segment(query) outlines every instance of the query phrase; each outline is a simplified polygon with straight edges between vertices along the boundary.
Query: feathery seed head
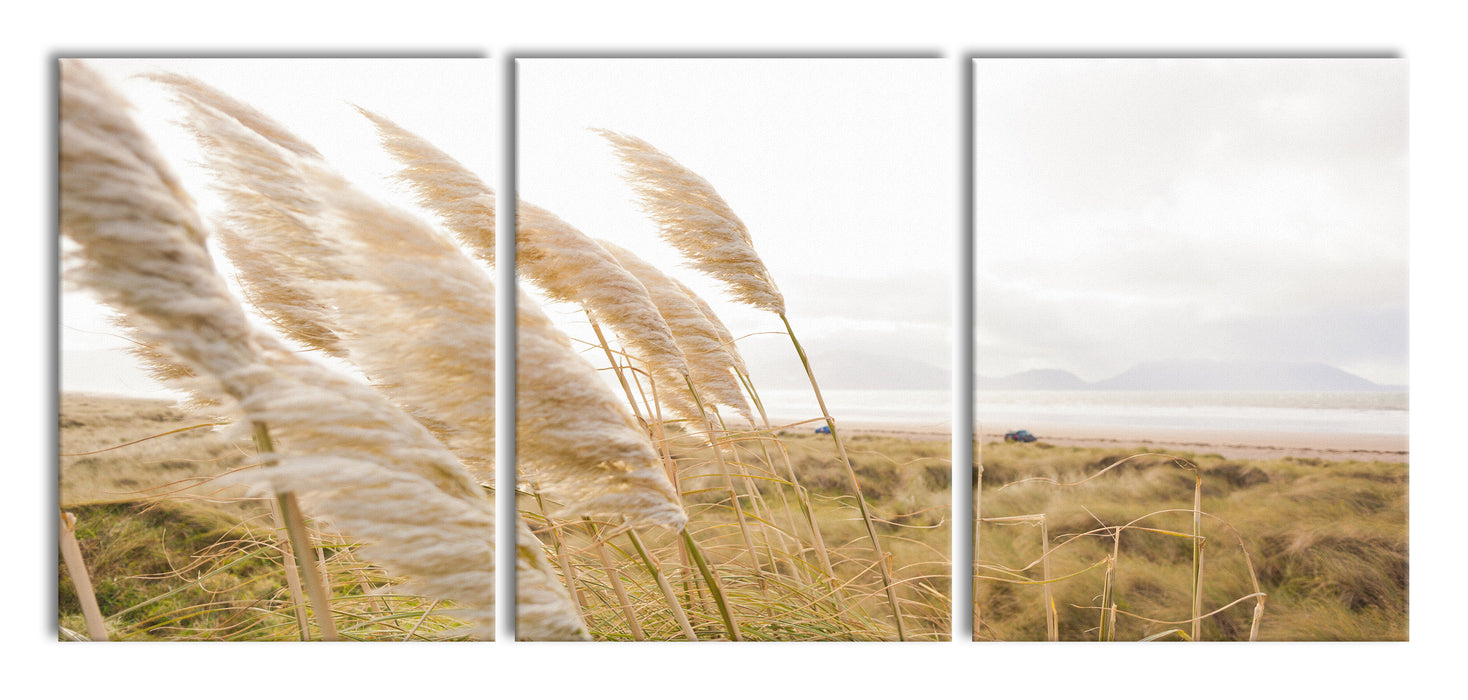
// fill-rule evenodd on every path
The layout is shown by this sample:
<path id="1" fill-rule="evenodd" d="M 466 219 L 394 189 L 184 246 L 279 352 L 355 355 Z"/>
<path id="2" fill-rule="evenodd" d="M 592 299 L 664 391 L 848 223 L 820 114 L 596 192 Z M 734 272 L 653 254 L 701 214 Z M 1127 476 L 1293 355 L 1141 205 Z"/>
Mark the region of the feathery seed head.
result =
<path id="1" fill-rule="evenodd" d="M 227 252 L 242 274 L 241 282 L 253 302 L 291 338 L 352 361 L 406 409 L 428 425 L 480 480 L 492 481 L 494 444 L 494 308 L 492 280 L 452 242 L 413 216 L 363 194 L 319 158 L 286 149 L 207 102 L 213 93 L 192 92 L 181 97 L 190 111 L 192 128 L 211 160 L 215 188 L 232 208 L 225 217 Z M 267 134 L 289 134 L 283 127 L 269 123 L 264 115 L 254 114 L 251 124 L 265 124 Z"/>
<path id="2" fill-rule="evenodd" d="M 628 526 L 661 525 L 680 530 L 688 520 L 645 432 L 636 425 L 624 405 L 585 359 L 571 349 L 569 340 L 530 298 L 521 293 L 517 296 L 516 427 L 517 457 L 527 479 L 536 481 L 547 496 L 560 504 L 566 514 L 597 516 L 626 516 Z"/>
<path id="3" fill-rule="evenodd" d="M 748 375 L 747 366 L 738 349 L 736 340 L 725 324 L 718 317 L 710 305 L 683 282 L 675 279 L 673 281 L 698 308 L 720 339 L 722 348 L 728 353 L 735 369 L 741 373 Z"/>
<path id="4" fill-rule="evenodd" d="M 549 211 L 518 199 L 516 209 L 516 269 L 556 301 L 576 303 L 614 331 L 635 357 L 647 363 L 655 374 L 665 372 L 674 377 L 686 376 L 688 368 L 668 326 L 639 280 L 628 272 L 598 243 Z"/>
<path id="5" fill-rule="evenodd" d="M 318 515 L 365 542 L 366 555 L 406 581 L 407 588 L 460 604 L 454 613 L 471 624 L 471 633 L 486 638 L 494 633 L 494 506 L 455 458 L 422 427 L 374 391 L 305 360 L 272 337 L 255 332 L 219 277 L 205 247 L 205 232 L 192 205 L 149 142 L 125 112 L 125 102 L 81 62 L 61 62 L 61 230 L 78 245 L 75 272 L 107 302 L 128 313 L 152 343 L 186 363 L 194 374 L 214 379 L 220 391 L 234 399 L 246 422 L 268 424 L 280 439 L 279 465 L 255 473 L 256 478 L 300 493 Z M 559 617 L 522 626 L 556 638 L 587 638 L 563 588 L 521 592 L 528 598 L 560 596 L 562 604 L 537 606 L 536 612 Z M 525 577 L 531 585 L 553 581 L 546 566 L 535 567 L 522 556 L 516 568 L 540 570 L 542 578 Z"/>
<path id="6" fill-rule="evenodd" d="M 604 240 L 599 242 L 630 273 L 641 281 L 671 330 L 688 363 L 693 384 L 707 402 L 716 402 L 731 407 L 752 423 L 750 408 L 737 381 L 731 372 L 734 361 L 713 325 L 699 308 L 683 291 L 678 282 L 624 248 Z"/>
<path id="7" fill-rule="evenodd" d="M 683 253 L 690 266 L 722 282 L 733 297 L 743 303 L 778 314 L 785 313 L 785 301 L 755 249 L 746 226 L 708 181 L 640 138 L 602 129 L 592 129 L 610 142 L 623 165 L 625 178 L 636 192 L 642 210 L 658 224 L 662 238 Z"/>
<path id="8" fill-rule="evenodd" d="M 487 263 L 494 264 L 496 199 L 494 191 L 474 173 L 429 142 L 386 118 L 358 106 L 358 111 L 372 122 L 377 130 L 384 149 L 402 165 L 395 177 L 411 188 L 417 196 L 418 203 L 438 216 L 443 225 Z"/>

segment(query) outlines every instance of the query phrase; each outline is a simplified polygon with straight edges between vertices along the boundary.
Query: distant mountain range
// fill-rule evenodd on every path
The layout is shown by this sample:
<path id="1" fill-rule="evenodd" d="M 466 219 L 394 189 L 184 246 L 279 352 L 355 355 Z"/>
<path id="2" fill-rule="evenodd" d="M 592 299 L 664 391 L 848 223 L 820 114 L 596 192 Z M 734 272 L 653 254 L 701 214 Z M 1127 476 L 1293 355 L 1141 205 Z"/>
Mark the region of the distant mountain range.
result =
<path id="1" fill-rule="evenodd" d="M 1263 362 L 1230 362 L 1211 360 L 1167 360 L 1139 364 L 1111 378 L 1095 382 L 1088 382 L 1067 371 L 1055 369 L 1033 370 L 998 378 L 976 377 L 975 390 L 1042 390 L 1185 391 L 1407 391 L 1407 386 L 1378 384 L 1323 363 Z"/>

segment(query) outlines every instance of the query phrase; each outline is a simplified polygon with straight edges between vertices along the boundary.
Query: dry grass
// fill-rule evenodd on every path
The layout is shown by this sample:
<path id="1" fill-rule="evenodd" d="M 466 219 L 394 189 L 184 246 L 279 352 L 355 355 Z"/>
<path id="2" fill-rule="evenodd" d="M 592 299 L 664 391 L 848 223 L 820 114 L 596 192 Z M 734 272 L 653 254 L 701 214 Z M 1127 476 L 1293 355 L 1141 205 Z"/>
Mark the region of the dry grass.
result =
<path id="1" fill-rule="evenodd" d="M 779 435 L 806 487 L 836 576 L 831 580 L 823 573 L 810 529 L 798 509 L 793 485 L 781 476 L 784 465 L 767 461 L 756 437 L 746 432 L 726 441 L 725 462 L 752 479 L 735 484 L 755 548 L 752 557 L 733 509 L 722 471 L 701 441 L 691 434 L 676 434 L 670 441 L 691 534 L 719 576 L 743 640 L 896 640 L 896 634 L 860 513 L 846 483 L 846 469 L 831 447 L 829 437 L 786 431 Z M 951 637 L 949 442 L 856 436 L 850 440 L 851 455 L 878 523 L 883 550 L 889 555 L 909 640 L 942 640 Z M 594 638 L 611 641 L 636 638 L 614 590 L 613 579 L 620 581 L 632 602 L 638 627 L 645 639 L 681 639 L 680 629 L 633 545 L 615 537 L 606 542 L 612 568 L 603 565 L 589 523 L 540 520 L 537 530 L 545 540 L 557 542 L 558 558 L 570 561 L 574 589 Z M 678 538 L 669 532 L 642 532 L 643 543 L 662 562 L 700 639 L 728 639 L 730 635 L 693 562 L 682 559 Z M 529 494 L 521 495 L 522 509 L 533 512 L 541 508 Z M 597 531 L 605 533 L 609 523 L 595 523 Z"/>
<path id="2" fill-rule="evenodd" d="M 1401 640 L 1407 636 L 1407 464 L 1289 459 L 1242 461 L 1178 452 L 1201 470 L 1204 519 L 1203 613 L 1214 610 L 1252 593 L 1251 566 L 1268 601 L 1257 636 L 1262 640 Z M 1047 638 L 1041 585 L 992 580 L 1040 579 L 1036 568 L 1014 572 L 1042 556 L 1042 539 L 1033 521 L 1004 521 L 1014 516 L 1044 514 L 1050 537 L 1052 578 L 1060 578 L 1092 567 L 1112 553 L 1115 542 L 1099 529 L 1127 523 L 1145 514 L 1172 509 L 1141 523 L 1158 530 L 1191 533 L 1193 475 L 1164 455 L 1133 458 L 1081 486 L 1061 487 L 1040 479 L 1077 483 L 1130 455 L 1109 449 L 992 443 L 984 446 L 980 573 L 975 595 L 982 623 L 977 639 L 1040 640 Z M 1175 622 L 1190 619 L 1191 540 L 1135 529 L 1123 534 L 1116 569 L 1117 639 L 1139 639 L 1190 626 Z M 1104 587 L 1104 566 L 1052 584 L 1061 639 L 1095 640 L 1100 632 L 1097 605 Z M 1205 640 L 1248 640 L 1254 603 L 1251 599 L 1204 619 L 1200 632 Z"/>
<path id="3" fill-rule="evenodd" d="M 213 479 L 254 460 L 248 439 L 228 440 L 229 432 L 208 428 L 176 433 L 90 456 L 63 457 L 60 471 L 63 508 L 79 515 L 82 545 L 114 637 L 145 639 L 296 639 L 294 612 L 287 593 L 280 554 L 266 504 Z M 871 571 L 871 552 L 857 511 L 843 487 L 844 470 L 825 437 L 788 431 L 780 435 L 810 492 L 850 609 L 839 608 L 825 591 L 812 585 L 822 574 L 809 548 L 794 558 L 761 556 L 768 594 L 746 562 L 720 480 L 712 479 L 706 451 L 684 436 L 675 440 L 677 461 L 685 466 L 688 512 L 695 523 L 691 530 L 722 577 L 745 639 L 797 640 L 891 639 L 893 633 Z M 854 435 L 849 446 L 901 584 L 903 608 L 915 639 L 949 638 L 949 443 Z M 332 605 L 347 639 L 393 639 L 420 638 L 463 639 L 461 625 L 430 600 L 393 590 L 398 581 L 360 559 L 353 544 L 328 537 Z M 61 402 L 62 454 L 102 449 L 204 422 L 166 401 L 67 394 Z M 545 541 L 556 542 L 573 568 L 582 611 L 595 639 L 631 639 L 631 631 L 585 522 L 555 522 L 557 538 L 548 536 L 543 518 L 530 517 Z M 645 639 L 680 639 L 682 631 L 629 539 L 619 534 L 605 544 L 612 576 L 625 588 Z M 679 563 L 676 536 L 655 528 L 642 532 L 644 545 L 661 559 L 667 576 L 680 589 L 699 587 L 696 566 Z M 792 491 L 749 441 L 732 450 L 771 502 Z M 728 638 L 722 620 L 704 595 L 686 609 L 699 638 Z M 67 575 L 62 571 L 60 625 L 80 630 L 80 615 Z M 521 497 L 527 514 L 541 513 L 529 494 Z M 792 533 L 809 547 L 808 529 Z M 160 601 L 128 610 L 160 595 Z"/>
<path id="4" fill-rule="evenodd" d="M 87 287 L 125 316 L 137 342 L 163 350 L 194 372 L 193 392 L 214 404 L 227 405 L 252 431 L 264 468 L 249 472 L 251 483 L 274 494 L 323 638 L 335 639 L 333 618 L 315 574 L 299 502 L 362 545 L 363 555 L 404 579 L 403 586 L 436 599 L 456 601 L 451 611 L 466 621 L 475 637 L 494 637 L 494 504 L 454 456 L 424 427 L 379 392 L 298 355 L 278 339 L 256 329 L 226 287 L 207 249 L 208 234 L 191 199 L 129 115 L 127 103 L 83 61 L 66 60 L 61 63 L 60 154 L 61 232 L 77 245 L 68 254 L 67 278 Z M 190 127 L 231 187 L 256 188 L 252 196 L 299 198 L 306 210 L 347 228 L 360 228 L 373 241 L 421 232 L 410 219 L 353 191 L 308 149 L 291 148 L 289 133 L 253 110 L 201 84 L 179 78 L 170 82 L 191 112 Z M 537 637 L 584 639 L 585 635 L 538 549 L 515 549 L 523 619 Z M 431 235 L 407 241 L 430 248 L 438 241 Z"/>
<path id="5" fill-rule="evenodd" d="M 170 401 L 63 393 L 60 404 L 59 502 L 62 509 L 78 516 L 77 535 L 113 640 L 299 640 L 295 608 L 287 589 L 282 554 L 267 499 L 247 498 L 242 487 L 225 485 L 219 478 L 255 462 L 249 438 L 232 438 L 229 431 L 213 427 L 186 429 L 210 422 L 208 414 L 189 414 Z M 463 638 L 462 624 L 423 598 L 392 591 L 395 580 L 357 556 L 355 546 L 316 531 L 326 550 L 333 608 L 348 624 L 341 627 L 344 639 Z M 70 577 L 63 567 L 59 572 L 58 623 L 62 629 L 81 630 L 80 611 Z"/>
<path id="6" fill-rule="evenodd" d="M 142 549 L 114 558 L 95 548 L 113 534 L 173 527 L 215 538 L 207 547 L 189 538 L 176 545 L 198 561 L 143 569 L 184 583 L 123 610 L 106 590 L 109 623 L 125 634 L 178 631 L 223 609 L 198 631 L 213 638 L 275 638 L 292 627 L 304 638 L 388 638 L 403 618 L 379 596 L 384 587 L 421 594 L 428 603 L 415 629 L 438 610 L 469 625 L 437 634 L 493 635 L 494 505 L 465 466 L 487 481 L 494 448 L 494 288 L 485 271 L 454 241 L 413 216 L 365 196 L 283 125 L 204 84 L 180 76 L 154 76 L 173 90 L 202 149 L 224 208 L 215 219 L 251 305 L 309 351 L 304 355 L 255 325 L 226 287 L 207 247 L 212 233 L 116 95 L 81 62 L 62 63 L 62 232 L 77 244 L 67 273 L 122 313 L 135 340 L 156 351 L 199 401 L 253 432 L 254 450 L 230 446 L 248 482 L 273 494 L 296 557 L 284 554 L 281 534 L 249 526 L 258 511 L 220 520 L 175 513 L 185 488 L 149 505 L 167 518 L 129 518 L 130 510 L 89 512 L 88 519 L 126 521 L 124 530 L 82 528 L 107 569 L 139 559 Z M 833 440 L 822 449 L 754 428 L 752 405 L 765 414 L 726 328 L 684 287 L 655 269 L 637 269 L 626 289 L 649 291 L 643 311 L 661 317 L 672 337 L 642 338 L 614 312 L 585 305 L 603 351 L 620 376 L 625 404 L 527 297 L 517 301 L 517 457 L 527 499 L 522 513 L 547 539 L 545 548 L 517 517 L 517 637 L 567 639 L 618 636 L 608 620 L 621 620 L 632 639 L 943 639 L 947 634 L 946 487 L 933 488 L 934 456 L 851 455 L 826 415 Z M 735 216 L 703 180 L 655 151 L 659 221 L 743 300 L 784 316 L 783 302 Z M 493 240 L 493 193 L 445 154 L 370 112 L 418 195 L 473 200 L 425 203 L 472 248 Z M 563 274 L 603 248 L 566 227 L 528 247 L 529 259 Z M 241 608 L 232 594 L 132 621 L 123 618 L 237 568 L 252 575 L 213 593 L 256 595 Z M 601 334 L 595 316 L 613 322 L 625 347 L 682 355 L 653 372 Z M 598 271 L 553 275 L 560 298 L 586 302 Z M 711 212 L 730 225 L 727 242 L 703 247 L 687 224 Z M 373 385 L 349 379 L 309 356 L 326 353 L 354 364 Z M 630 252 L 591 256 L 611 269 L 639 264 Z M 306 533 L 295 495 L 306 510 L 331 526 Z M 318 630 L 308 629 L 295 574 L 301 576 Z M 284 571 L 293 603 L 279 605 L 276 576 Z M 322 567 L 331 600 L 315 584 Z M 720 407 L 744 419 L 730 426 Z M 203 470 L 188 485 L 210 484 Z"/>

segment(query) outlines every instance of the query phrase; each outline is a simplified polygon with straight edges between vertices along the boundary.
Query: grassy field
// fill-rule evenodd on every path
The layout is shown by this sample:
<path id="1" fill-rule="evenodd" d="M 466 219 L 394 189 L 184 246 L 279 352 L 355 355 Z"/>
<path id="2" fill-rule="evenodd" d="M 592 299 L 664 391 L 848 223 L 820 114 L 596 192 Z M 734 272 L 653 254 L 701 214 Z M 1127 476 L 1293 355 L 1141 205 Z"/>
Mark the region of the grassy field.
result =
<path id="1" fill-rule="evenodd" d="M 246 436 L 231 440 L 227 428 L 158 400 L 68 395 L 61 397 L 59 488 L 61 509 L 77 516 L 77 536 L 113 639 L 297 639 L 298 621 L 285 576 L 280 541 L 266 500 L 246 498 L 242 488 L 225 486 L 216 478 L 250 465 L 255 450 Z M 695 533 L 713 564 L 725 575 L 737 618 L 750 639 L 881 638 L 891 633 L 883 618 L 886 602 L 872 573 L 870 544 L 829 437 L 788 431 L 780 436 L 807 490 L 838 577 L 845 582 L 845 623 L 822 625 L 829 601 L 813 588 L 786 590 L 774 597 L 752 576 L 722 484 L 704 456 L 707 448 L 679 440 L 675 449 Z M 950 638 L 950 443 L 855 435 L 847 438 L 850 456 L 888 552 L 912 639 Z M 452 620 L 433 614 L 425 600 L 393 594 L 391 579 L 352 556 L 353 545 L 326 537 L 322 547 L 338 625 L 349 639 L 455 638 Z M 553 529 L 540 519 L 541 538 L 566 556 L 588 627 L 599 640 L 627 639 L 631 633 L 612 598 L 609 582 L 584 524 L 557 523 Z M 763 532 L 778 533 L 776 522 L 799 522 L 785 511 L 797 508 L 792 492 L 773 473 L 756 441 L 735 442 L 728 452 L 775 511 Z M 659 606 L 653 584 L 639 590 L 636 552 L 609 546 L 611 563 L 644 613 L 641 623 L 648 638 L 678 638 L 676 629 Z M 58 625 L 76 633 L 85 629 L 72 578 L 60 567 Z M 784 578 L 768 577 L 766 586 L 817 572 L 811 550 L 763 557 L 764 566 L 781 566 Z M 712 610 L 691 610 L 695 626 L 714 635 L 722 627 Z M 669 533 L 645 532 L 649 549 L 673 552 L 676 539 Z M 669 575 L 675 582 L 698 580 L 668 554 Z M 788 607 L 778 620 L 763 622 L 776 599 Z M 523 505 L 528 514 L 542 511 L 528 496 Z M 789 541 L 810 542 L 809 532 L 799 532 Z M 779 547 L 779 542 L 762 539 L 759 546 Z"/>
<path id="2" fill-rule="evenodd" d="M 298 610 L 290 595 L 282 553 L 283 535 L 275 530 L 268 500 L 247 498 L 242 487 L 223 485 L 218 478 L 250 465 L 254 450 L 248 437 L 234 440 L 208 417 L 186 413 L 167 401 L 65 394 L 60 401 L 59 497 L 61 510 L 77 516 L 76 535 L 112 640 L 299 640 Z M 422 599 L 392 594 L 390 579 L 353 557 L 353 545 L 316 533 L 337 616 L 350 622 L 342 637 L 353 639 L 423 639 L 449 627 L 453 622 L 431 613 Z M 73 581 L 64 565 L 59 567 L 58 625 L 77 634 L 86 630 Z"/>
<path id="3" fill-rule="evenodd" d="M 1117 610 L 1114 628 L 1106 631 L 1113 639 L 1178 638 L 1192 635 L 1193 507 L 1196 465 L 1201 480 L 1202 588 L 1201 611 L 1206 614 L 1254 593 L 1254 580 L 1267 598 L 1257 635 L 1259 640 L 1405 640 L 1408 635 L 1408 464 L 1377 462 L 1330 462 L 1305 458 L 1241 461 L 1208 454 L 1138 455 L 1147 451 L 996 443 L 975 447 L 976 460 L 983 463 L 978 577 L 975 586 L 977 640 L 1043 640 L 1048 639 L 1045 580 L 1054 603 L 1055 635 L 1062 640 L 1096 640 L 1102 633 L 1103 609 L 1113 602 Z M 1256 601 L 1250 598 L 1205 618 L 1198 633 L 1203 640 L 1248 640 Z M 1043 557 L 1042 521 L 1051 553 Z M 1116 539 L 1116 527 L 1133 524 Z M 1106 592 L 1108 567 L 1114 576 Z"/>
<path id="4" fill-rule="evenodd" d="M 109 630 L 120 639 L 296 639 L 298 626 L 269 505 L 215 479 L 250 464 L 252 445 L 163 401 L 66 395 L 61 398 L 59 491 L 62 510 L 78 516 L 77 533 Z M 1192 540 L 1192 523 L 1193 473 L 1171 457 L 1123 450 L 992 443 L 984 446 L 980 579 L 976 581 L 979 639 L 1040 640 L 1048 638 L 1040 518 L 1049 537 L 1049 571 L 1058 639 L 1097 639 L 1107 560 L 1114 552 L 1115 639 L 1190 635 Z M 1250 566 L 1267 600 L 1258 633 L 1260 640 L 1398 640 L 1407 638 L 1407 464 L 1284 459 L 1248 461 L 1178 452 L 1201 471 L 1204 548 L 1201 609 L 1207 613 L 1253 593 Z M 891 559 L 913 639 L 947 639 L 949 632 L 949 443 L 853 434 L 847 438 L 849 453 Z M 711 563 L 728 573 L 736 613 L 752 638 L 848 638 L 861 622 L 821 627 L 818 595 L 787 595 L 784 604 L 811 610 L 780 612 L 793 626 L 757 624 L 770 610 L 739 539 L 725 492 L 695 445 L 676 443 L 686 503 Z M 789 431 L 780 436 L 806 488 L 849 606 L 876 637 L 886 600 L 876 589 L 863 526 L 827 437 Z M 393 594 L 389 578 L 352 557 L 353 544 L 326 539 L 323 548 L 338 618 L 362 620 L 343 634 L 356 639 L 454 638 L 453 621 L 434 614 L 425 600 Z M 598 640 L 631 638 L 585 528 L 559 524 L 554 538 L 541 520 L 542 539 L 566 552 L 589 628 Z M 777 522 L 800 522 L 782 513 L 796 502 L 753 443 L 737 443 L 731 452 L 759 490 Z M 642 609 L 646 637 L 676 636 L 651 587 L 636 590 L 635 551 L 612 548 L 610 559 Z M 1248 639 L 1255 601 L 1246 600 L 1206 618 L 1199 631 L 1204 640 Z M 84 630 L 71 576 L 59 568 L 59 625 L 66 630 Z M 794 562 L 814 562 L 809 549 L 769 557 L 789 580 Z M 648 547 L 673 551 L 671 535 L 649 534 Z M 1119 548 L 1107 529 L 1155 513 L 1121 534 Z M 672 579 L 697 580 L 668 557 Z M 796 532 L 790 542 L 811 542 L 809 532 Z M 716 614 L 706 610 L 707 628 L 718 628 Z M 779 547 L 778 539 L 760 539 L 759 547 Z"/>
<path id="5" fill-rule="evenodd" d="M 811 532 L 795 491 L 783 476 L 784 460 L 752 433 L 728 438 L 723 450 L 746 521 L 742 528 L 730 504 L 728 483 L 706 445 L 685 434 L 670 442 L 691 535 L 717 574 L 743 640 L 859 641 L 896 639 L 888 601 L 876 574 L 870 540 L 850 488 L 846 468 L 836 454 L 829 436 L 782 430 L 777 437 L 807 494 L 820 537 Z M 951 639 L 950 442 L 856 435 L 844 439 L 892 574 L 908 640 L 937 641 Z M 679 629 L 638 553 L 617 537 L 605 537 L 612 523 L 594 523 L 604 539 L 595 538 L 586 523 L 557 522 L 544 515 L 549 508 L 522 494 L 521 508 L 537 534 L 554 549 L 593 638 L 600 640 L 678 639 Z M 690 600 L 686 613 L 700 639 L 727 639 L 726 627 L 701 583 L 699 572 L 674 533 L 650 529 L 640 535 L 672 584 Z M 835 591 L 824 574 L 818 548 L 824 549 L 834 572 Z M 613 574 L 624 591 L 614 591 Z"/>

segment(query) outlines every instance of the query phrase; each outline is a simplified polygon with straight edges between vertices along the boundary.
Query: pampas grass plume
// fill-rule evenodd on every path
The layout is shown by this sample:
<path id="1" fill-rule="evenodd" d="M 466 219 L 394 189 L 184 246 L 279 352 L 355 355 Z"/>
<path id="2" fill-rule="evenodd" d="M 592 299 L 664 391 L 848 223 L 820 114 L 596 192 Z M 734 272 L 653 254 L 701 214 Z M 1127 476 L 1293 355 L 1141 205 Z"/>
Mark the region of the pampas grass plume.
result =
<path id="1" fill-rule="evenodd" d="M 731 370 L 734 362 L 718 332 L 703 312 L 684 292 L 678 282 L 626 249 L 604 240 L 600 244 L 629 272 L 641 281 L 671 329 L 688 362 L 694 386 L 708 399 L 732 408 L 752 424 L 750 408 Z"/>
<path id="2" fill-rule="evenodd" d="M 395 177 L 412 189 L 420 205 L 437 216 L 446 228 L 487 263 L 494 263 L 496 200 L 494 191 L 476 174 L 428 141 L 405 129 L 383 116 L 357 106 L 358 111 L 375 125 L 384 149 L 402 165 Z"/>
<path id="3" fill-rule="evenodd" d="M 115 308 L 128 312 L 141 332 L 235 400 L 247 423 L 269 423 L 284 449 L 262 457 L 280 463 L 255 474 L 264 484 L 299 492 L 312 510 L 347 534 L 365 540 L 364 555 L 405 580 L 407 589 L 460 604 L 452 612 L 470 624 L 470 634 L 488 639 L 494 632 L 494 506 L 454 457 L 421 426 L 370 389 L 304 359 L 273 338 L 256 332 L 219 277 L 207 252 L 205 230 L 187 196 L 144 135 L 126 114 L 126 103 L 81 61 L 61 62 L 61 229 L 78 244 L 72 272 Z M 539 611 L 556 617 L 535 628 L 554 638 L 587 638 L 564 589 L 530 592 L 530 596 L 560 597 L 559 612 L 546 605 Z M 520 563 L 553 581 L 548 568 L 527 560 Z"/>
<path id="4" fill-rule="evenodd" d="M 603 129 L 593 129 L 610 142 L 622 163 L 624 177 L 636 192 L 642 210 L 658 224 L 662 238 L 683 253 L 692 267 L 723 283 L 733 297 L 743 303 L 778 314 L 785 314 L 785 302 L 773 279 L 755 250 L 747 227 L 708 181 L 642 139 Z"/>
<path id="5" fill-rule="evenodd" d="M 576 303 L 611 329 L 636 358 L 652 366 L 654 374 L 681 383 L 689 369 L 671 331 L 641 282 L 623 268 L 611 254 L 595 241 L 547 210 L 519 199 L 516 208 L 516 271 L 532 281 L 554 301 Z"/>
<path id="6" fill-rule="evenodd" d="M 517 299 L 517 372 L 516 437 L 518 465 L 526 470 L 525 477 L 538 483 L 544 495 L 562 505 L 560 515 L 575 514 L 626 519 L 627 526 L 660 525 L 680 530 L 688 521 L 647 434 L 636 425 L 628 410 L 586 360 L 571 349 L 569 338 L 555 326 L 534 301 L 521 292 Z"/>

